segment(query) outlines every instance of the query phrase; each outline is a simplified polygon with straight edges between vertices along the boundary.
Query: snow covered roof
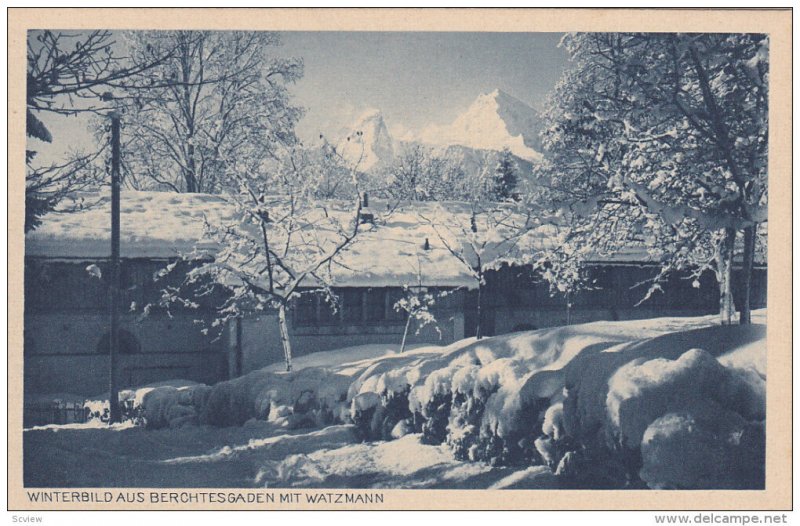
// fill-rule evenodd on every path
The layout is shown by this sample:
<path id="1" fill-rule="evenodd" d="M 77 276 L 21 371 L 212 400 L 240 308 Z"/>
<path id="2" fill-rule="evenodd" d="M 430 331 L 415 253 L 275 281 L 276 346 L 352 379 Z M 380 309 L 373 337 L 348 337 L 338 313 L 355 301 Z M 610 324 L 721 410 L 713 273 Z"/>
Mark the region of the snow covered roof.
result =
<path id="1" fill-rule="evenodd" d="M 156 192 L 122 191 L 121 196 L 121 258 L 173 258 L 193 251 L 198 242 L 202 244 L 205 237 L 204 217 L 214 220 L 224 220 L 232 217 L 234 209 L 217 195 Z M 51 212 L 42 218 L 42 224 L 35 230 L 26 234 L 25 255 L 59 258 L 76 258 L 97 259 L 110 257 L 110 192 L 87 193 L 67 205 L 65 212 Z"/>
<path id="2" fill-rule="evenodd" d="M 470 227 L 471 207 L 466 203 L 413 202 L 400 205 L 383 215 L 388 207 L 386 202 L 372 201 L 371 208 L 379 218 L 374 227 L 365 228 L 342 255 L 343 262 L 334 269 L 335 284 L 342 286 L 394 286 L 417 283 L 420 265 L 424 286 L 476 286 L 475 278 L 452 253 L 471 243 L 483 246 L 484 262 L 507 252 L 510 257 L 552 247 L 559 243 L 556 228 L 547 224 L 531 229 L 523 238 L 514 240 L 515 254 L 508 250 L 510 245 L 500 228 L 488 228 L 479 221 L 477 234 L 472 233 Z M 123 191 L 121 198 L 121 257 L 126 258 L 170 259 L 197 252 L 213 252 L 217 245 L 206 235 L 206 222 L 223 224 L 234 219 L 237 213 L 236 207 L 221 196 L 159 192 Z M 72 212 L 53 212 L 43 217 L 42 225 L 26 235 L 26 256 L 89 260 L 107 258 L 110 254 L 110 195 L 106 192 L 85 195 L 80 199 L 77 210 Z M 632 248 L 629 253 L 616 256 L 613 261 L 643 262 L 648 259 L 646 251 Z M 520 224 L 524 219 L 517 214 L 501 216 L 503 225 Z"/>

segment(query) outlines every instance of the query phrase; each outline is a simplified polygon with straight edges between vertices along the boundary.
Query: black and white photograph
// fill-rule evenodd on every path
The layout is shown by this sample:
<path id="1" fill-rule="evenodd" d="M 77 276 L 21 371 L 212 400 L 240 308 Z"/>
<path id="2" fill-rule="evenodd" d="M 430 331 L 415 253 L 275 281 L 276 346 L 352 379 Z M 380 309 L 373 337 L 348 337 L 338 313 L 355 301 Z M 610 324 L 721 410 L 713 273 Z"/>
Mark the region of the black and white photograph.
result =
<path id="1" fill-rule="evenodd" d="M 757 32 L 328 31 L 84 29 L 53 27 L 27 30 L 22 387 L 22 483 L 32 505 L 48 506 L 55 497 L 43 488 L 200 488 L 345 489 L 354 504 L 381 504 L 384 489 L 521 490 L 766 490 L 767 312 L 771 35 Z"/>

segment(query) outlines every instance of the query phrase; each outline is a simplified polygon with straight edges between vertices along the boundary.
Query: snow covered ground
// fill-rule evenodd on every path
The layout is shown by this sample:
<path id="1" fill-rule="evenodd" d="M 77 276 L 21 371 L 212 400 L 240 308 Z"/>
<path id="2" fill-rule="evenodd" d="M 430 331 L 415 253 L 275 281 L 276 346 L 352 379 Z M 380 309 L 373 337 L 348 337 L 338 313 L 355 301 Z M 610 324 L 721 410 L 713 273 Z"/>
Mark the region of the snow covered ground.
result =
<path id="1" fill-rule="evenodd" d="M 280 363 L 215 386 L 179 383 L 141 388 L 127 394 L 142 411 L 148 425 L 121 424 L 110 428 L 96 422 L 26 429 L 24 435 L 24 478 L 27 486 L 122 487 L 271 487 L 528 488 L 589 487 L 715 488 L 763 487 L 766 362 L 766 311 L 757 311 L 752 326 L 720 327 L 715 316 L 592 323 L 461 341 L 446 347 L 426 346 L 399 353 L 393 346 L 362 346 L 298 357 L 293 373 L 282 372 Z"/>

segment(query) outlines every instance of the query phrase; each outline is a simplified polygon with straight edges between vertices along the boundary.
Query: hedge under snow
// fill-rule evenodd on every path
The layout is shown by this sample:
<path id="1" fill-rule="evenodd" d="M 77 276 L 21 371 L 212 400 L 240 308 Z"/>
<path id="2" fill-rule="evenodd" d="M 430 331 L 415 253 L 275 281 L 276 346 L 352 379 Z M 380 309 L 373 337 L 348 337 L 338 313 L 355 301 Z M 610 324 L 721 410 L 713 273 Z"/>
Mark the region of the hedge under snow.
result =
<path id="1" fill-rule="evenodd" d="M 758 311 L 752 326 L 717 326 L 715 317 L 677 318 L 592 323 L 511 334 L 479 340 L 466 339 L 446 347 L 422 347 L 399 354 L 381 346 L 344 349 L 297 358 L 294 372 L 281 372 L 273 366 L 215 385 L 162 385 L 129 392 L 149 428 L 195 425 L 236 426 L 253 419 L 265 420 L 292 428 L 354 423 L 360 440 L 394 440 L 411 433 L 421 433 L 422 442 L 448 445 L 457 459 L 508 465 L 535 465 L 531 476 L 541 477 L 543 469 L 551 470 L 569 487 L 735 488 L 763 487 L 766 366 L 765 311 Z"/>

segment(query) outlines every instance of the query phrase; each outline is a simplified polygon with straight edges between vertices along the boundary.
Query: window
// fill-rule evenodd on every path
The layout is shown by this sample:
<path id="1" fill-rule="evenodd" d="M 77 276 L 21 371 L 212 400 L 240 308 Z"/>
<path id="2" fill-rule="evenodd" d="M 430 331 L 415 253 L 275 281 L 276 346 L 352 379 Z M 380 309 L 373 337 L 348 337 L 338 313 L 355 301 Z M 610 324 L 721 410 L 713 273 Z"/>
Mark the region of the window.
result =
<path id="1" fill-rule="evenodd" d="M 346 324 L 360 324 L 363 318 L 363 291 L 359 289 L 343 289 L 339 295 L 342 312 L 342 321 Z"/>
<path id="2" fill-rule="evenodd" d="M 83 262 L 79 264 L 72 263 L 39 261 L 31 259 L 25 262 L 25 307 L 29 312 L 80 311 L 103 311 L 108 309 L 108 290 L 104 280 L 92 276 L 85 270 L 88 264 Z M 108 271 L 107 264 L 103 262 L 97 262 L 102 274 L 106 276 Z"/>
<path id="3" fill-rule="evenodd" d="M 294 301 L 293 310 L 293 324 L 298 327 L 344 325 L 366 325 L 387 323 L 394 324 L 403 323 L 405 319 L 404 313 L 394 311 L 394 303 L 402 297 L 403 293 L 400 288 L 340 288 L 333 291 L 337 299 L 335 304 L 326 300 L 325 294 L 307 291 Z"/>
<path id="4" fill-rule="evenodd" d="M 334 298 L 324 295 L 317 295 L 317 325 L 337 325 L 340 320 L 341 308 L 339 297 Z"/>
<path id="5" fill-rule="evenodd" d="M 365 320 L 368 322 L 378 322 L 386 319 L 386 289 L 374 288 L 365 290 Z"/>
<path id="6" fill-rule="evenodd" d="M 294 324 L 298 326 L 304 326 L 313 325 L 317 323 L 316 315 L 317 297 L 315 294 L 307 293 L 302 293 L 300 297 L 294 300 Z"/>

